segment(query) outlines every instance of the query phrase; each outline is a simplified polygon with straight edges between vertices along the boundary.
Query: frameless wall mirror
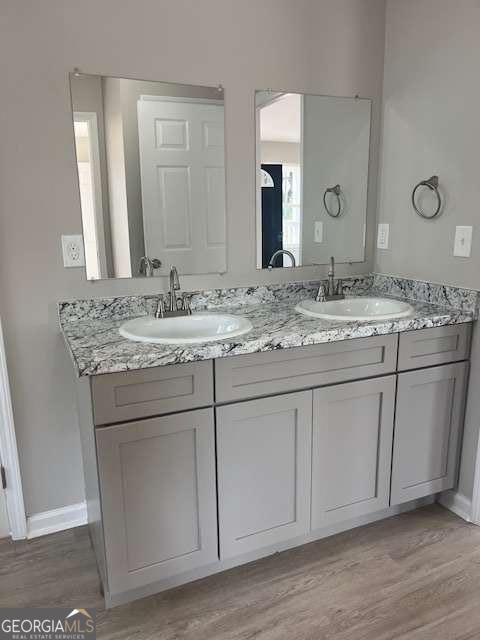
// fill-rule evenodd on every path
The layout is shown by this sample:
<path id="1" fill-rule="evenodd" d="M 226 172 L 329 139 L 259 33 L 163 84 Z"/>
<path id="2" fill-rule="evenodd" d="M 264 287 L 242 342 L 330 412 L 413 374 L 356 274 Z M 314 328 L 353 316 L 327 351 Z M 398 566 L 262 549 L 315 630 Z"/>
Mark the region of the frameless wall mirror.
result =
<path id="1" fill-rule="evenodd" d="M 175 265 L 180 274 L 221 273 L 226 270 L 225 215 L 224 93 L 222 87 L 204 87 L 82 74 L 75 72 L 70 75 L 70 83 L 86 264 L 87 279 L 124 278 L 168 274 L 171 265 Z"/>
<path id="2" fill-rule="evenodd" d="M 256 124 L 257 268 L 287 267 L 304 265 L 327 264 L 332 254 L 337 262 L 359 262 L 364 261 L 371 116 L 371 103 L 369 99 L 333 97 L 270 91 L 256 91 L 255 98 Z"/>

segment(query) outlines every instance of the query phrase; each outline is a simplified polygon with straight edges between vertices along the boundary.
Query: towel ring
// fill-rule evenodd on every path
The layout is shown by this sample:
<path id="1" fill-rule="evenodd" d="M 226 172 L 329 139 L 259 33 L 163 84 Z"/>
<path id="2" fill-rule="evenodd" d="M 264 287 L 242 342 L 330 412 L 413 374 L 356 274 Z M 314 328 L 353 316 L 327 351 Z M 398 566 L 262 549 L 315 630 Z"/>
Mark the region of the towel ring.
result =
<path id="1" fill-rule="evenodd" d="M 341 188 L 339 184 L 338 184 L 333 187 L 327 188 L 324 193 L 323 197 L 323 201 L 324 207 L 328 215 L 332 217 L 332 218 L 336 218 L 340 216 L 341 212 L 341 201 L 340 197 L 341 193 Z M 333 213 L 329 208 L 326 200 L 329 193 L 335 194 L 337 201 L 337 212 Z"/>
<path id="2" fill-rule="evenodd" d="M 428 179 L 420 182 L 414 187 L 411 198 L 412 204 L 414 209 L 417 214 L 426 219 L 430 219 L 434 218 L 439 214 L 442 207 L 442 199 L 438 189 L 439 185 L 439 180 L 438 176 L 434 175 Z M 424 186 L 428 188 L 435 193 L 437 200 L 437 205 L 436 209 L 434 213 L 430 215 L 427 214 L 418 207 L 415 201 L 416 192 L 419 188 Z"/>

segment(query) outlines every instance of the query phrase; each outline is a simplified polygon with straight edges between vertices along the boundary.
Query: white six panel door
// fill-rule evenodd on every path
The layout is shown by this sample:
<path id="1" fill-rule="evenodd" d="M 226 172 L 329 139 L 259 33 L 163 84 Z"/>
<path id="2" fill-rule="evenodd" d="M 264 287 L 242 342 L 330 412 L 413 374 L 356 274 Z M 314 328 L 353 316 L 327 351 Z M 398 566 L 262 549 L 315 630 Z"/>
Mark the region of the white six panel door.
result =
<path id="1" fill-rule="evenodd" d="M 224 108 L 222 104 L 204 102 L 161 99 L 140 99 L 138 103 L 139 142 L 144 230 L 146 255 L 162 260 L 162 268 L 159 273 L 167 273 L 171 265 L 176 265 L 180 273 L 220 273 L 226 271 L 225 231 Z"/>

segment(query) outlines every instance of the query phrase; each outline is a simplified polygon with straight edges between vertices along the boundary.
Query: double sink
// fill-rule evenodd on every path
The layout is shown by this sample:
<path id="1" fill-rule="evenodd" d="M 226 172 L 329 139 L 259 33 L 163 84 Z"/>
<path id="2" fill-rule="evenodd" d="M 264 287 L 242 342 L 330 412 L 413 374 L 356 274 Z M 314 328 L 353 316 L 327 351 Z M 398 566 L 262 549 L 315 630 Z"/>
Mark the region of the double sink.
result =
<path id="1" fill-rule="evenodd" d="M 163 344 L 197 344 L 230 339 L 248 333 L 253 327 L 251 322 L 245 317 L 220 313 L 199 312 L 189 315 L 159 318 L 148 316 L 130 320 L 121 325 L 119 332 L 123 337 L 135 341 Z M 312 299 L 303 300 L 295 306 L 295 311 L 306 316 L 322 320 L 339 322 L 392 320 L 409 316 L 413 313 L 413 307 L 405 302 L 378 297 L 349 297 L 338 300 L 317 301 Z"/>

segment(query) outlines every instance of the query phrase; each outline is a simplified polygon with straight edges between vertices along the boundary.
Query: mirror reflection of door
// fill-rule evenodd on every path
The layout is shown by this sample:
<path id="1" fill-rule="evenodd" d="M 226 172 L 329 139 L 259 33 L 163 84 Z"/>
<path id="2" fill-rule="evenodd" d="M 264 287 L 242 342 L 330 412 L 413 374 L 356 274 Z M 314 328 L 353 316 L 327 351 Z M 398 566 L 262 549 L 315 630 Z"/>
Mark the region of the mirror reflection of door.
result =
<path id="1" fill-rule="evenodd" d="M 301 226 L 301 198 L 300 165 L 291 163 L 279 164 L 265 164 L 261 164 L 262 176 L 268 175 L 269 179 L 261 182 L 262 240 L 262 268 L 267 268 L 272 257 L 276 251 L 283 249 L 293 254 L 297 266 L 301 264 L 301 244 L 300 240 Z M 276 258 L 273 266 L 292 266 L 290 257 L 282 255 Z"/>
<path id="2" fill-rule="evenodd" d="M 302 201 L 302 135 L 302 96 L 298 94 L 286 94 L 267 92 L 262 96 L 258 91 L 256 100 L 257 104 L 257 159 L 260 163 L 259 168 L 271 175 L 275 186 L 270 188 L 265 181 L 259 180 L 261 190 L 262 242 L 261 268 L 267 268 L 274 252 L 282 248 L 294 255 L 296 266 L 302 265 L 301 239 Z M 273 267 L 292 266 L 291 258 L 284 255 L 277 257 Z"/>
<path id="3" fill-rule="evenodd" d="M 224 92 L 221 87 L 199 86 L 86 74 L 77 72 L 70 74 L 70 82 L 86 265 L 86 279 L 144 277 L 167 275 L 174 264 L 180 274 L 222 273 L 226 271 L 225 153 L 224 142 Z"/>
<path id="4" fill-rule="evenodd" d="M 167 98 L 142 96 L 137 104 L 138 112 L 139 142 L 143 219 L 146 256 L 161 256 L 163 271 L 167 272 L 171 264 L 177 266 L 180 273 L 225 272 L 225 179 L 224 156 L 224 113 L 223 102 L 216 104 L 195 99 Z"/>
<path id="5" fill-rule="evenodd" d="M 262 233 L 262 267 L 267 268 L 271 257 L 276 251 L 283 248 L 282 238 L 283 232 L 282 181 L 282 164 L 262 164 L 261 169 L 268 175 L 269 179 L 263 181 L 261 189 Z M 278 260 L 276 264 L 280 266 L 282 265 L 283 256 L 279 256 Z"/>

